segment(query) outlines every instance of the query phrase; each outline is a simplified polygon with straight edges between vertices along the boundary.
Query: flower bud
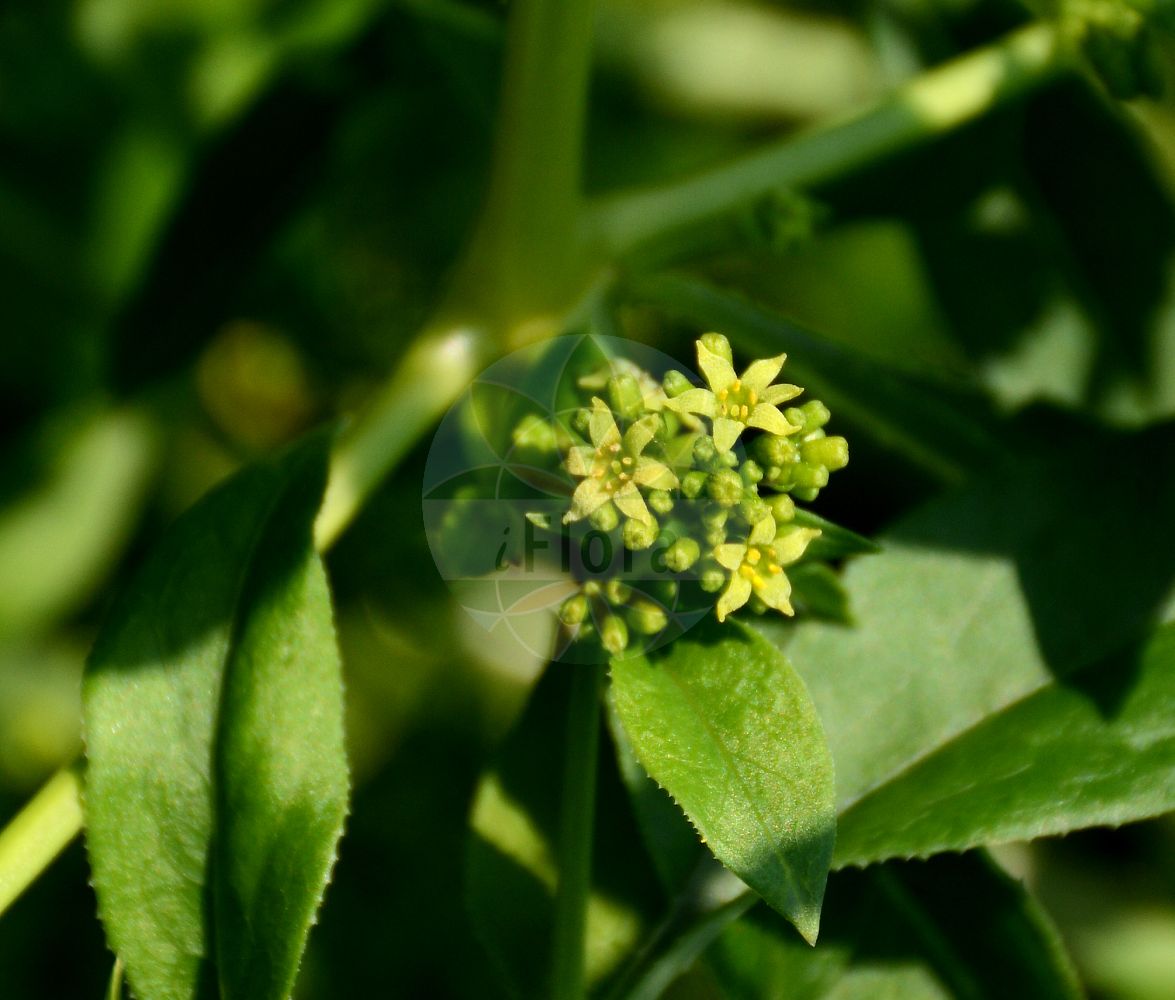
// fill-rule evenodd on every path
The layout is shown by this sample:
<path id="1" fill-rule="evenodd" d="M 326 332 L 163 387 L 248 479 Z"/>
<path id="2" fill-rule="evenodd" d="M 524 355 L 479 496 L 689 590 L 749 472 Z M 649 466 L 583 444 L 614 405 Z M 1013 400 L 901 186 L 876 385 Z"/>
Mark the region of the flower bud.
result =
<path id="1" fill-rule="evenodd" d="M 670 369 L 663 377 L 662 385 L 667 397 L 675 398 L 695 386 L 688 377 L 680 371 L 675 369 Z"/>
<path id="2" fill-rule="evenodd" d="M 589 599 L 582 593 L 577 593 L 563 602 L 558 611 L 558 617 L 563 624 L 569 626 L 579 625 L 587 619 L 590 609 Z"/>
<path id="3" fill-rule="evenodd" d="M 733 364 L 733 357 L 730 343 L 724 335 L 714 332 L 707 332 L 700 337 L 700 341 L 710 352 L 723 358 L 728 362 Z"/>
<path id="4" fill-rule="evenodd" d="M 626 603 L 632 595 L 632 588 L 621 580 L 610 580 L 604 586 L 604 596 L 611 604 L 618 605 Z"/>
<path id="5" fill-rule="evenodd" d="M 753 525 L 766 518 L 772 516 L 768 504 L 757 496 L 744 499 L 740 505 L 740 513 L 749 524 Z"/>
<path id="6" fill-rule="evenodd" d="M 582 585 L 582 592 L 589 597 L 599 596 L 602 592 L 602 587 L 598 580 L 587 580 Z"/>
<path id="7" fill-rule="evenodd" d="M 824 466 L 802 463 L 795 466 L 792 472 L 792 478 L 798 488 L 814 488 L 818 489 L 826 486 L 829 480 L 829 471 Z"/>
<path id="8" fill-rule="evenodd" d="M 694 461 L 700 465 L 706 465 L 712 462 L 715 458 L 717 454 L 717 450 L 711 437 L 703 434 L 698 436 L 694 442 L 693 449 L 693 455 Z"/>
<path id="9" fill-rule="evenodd" d="M 590 433 L 590 409 L 582 407 L 575 411 L 571 421 L 572 428 L 580 434 L 586 436 Z"/>
<path id="10" fill-rule="evenodd" d="M 529 414 L 521 420 L 512 433 L 513 442 L 518 447 L 532 450 L 545 454 L 549 454 L 557 451 L 558 443 L 555 428 L 546 420 L 535 414 Z"/>
<path id="11" fill-rule="evenodd" d="M 632 630 L 640 634 L 649 635 L 654 635 L 662 631 L 668 624 L 668 617 L 664 609 L 651 600 L 641 598 L 633 602 L 627 610 L 627 618 Z"/>
<path id="12" fill-rule="evenodd" d="M 706 473 L 695 470 L 683 475 L 681 482 L 681 489 L 684 496 L 688 499 L 695 499 L 701 494 L 705 487 L 708 478 Z"/>
<path id="13" fill-rule="evenodd" d="M 658 537 L 659 529 L 655 521 L 651 523 L 634 519 L 627 519 L 624 524 L 622 535 L 625 546 L 630 550 L 639 551 L 651 547 Z"/>
<path id="14" fill-rule="evenodd" d="M 621 617 L 615 614 L 606 616 L 600 626 L 600 641 L 605 650 L 613 655 L 618 655 L 626 649 L 629 637 L 627 625 Z"/>
<path id="15" fill-rule="evenodd" d="M 730 507 L 736 504 L 743 498 L 745 490 L 741 477 L 734 470 L 725 469 L 711 474 L 707 482 L 707 495 L 716 502 L 725 507 Z"/>
<path id="16" fill-rule="evenodd" d="M 789 438 L 771 434 L 764 434 L 755 440 L 754 447 L 757 457 L 763 466 L 770 467 L 785 467 L 798 459 L 798 452 L 796 446 Z"/>
<path id="17" fill-rule="evenodd" d="M 803 443 L 800 448 L 804 463 L 822 466 L 831 471 L 835 471 L 844 468 L 848 463 L 849 458 L 847 442 L 845 438 L 838 436 L 831 437 L 821 436 Z"/>
<path id="18" fill-rule="evenodd" d="M 639 416 L 644 410 L 644 401 L 641 389 L 635 378 L 630 374 L 619 374 L 610 378 L 607 387 L 608 397 L 612 410 L 618 415 L 628 420 L 632 420 Z"/>
<path id="19" fill-rule="evenodd" d="M 669 568 L 675 572 L 682 573 L 688 570 L 700 558 L 700 546 L 693 538 L 679 538 L 670 546 L 665 555 L 665 561 Z"/>
<path id="20" fill-rule="evenodd" d="M 674 501 L 672 496 L 668 491 L 662 490 L 653 490 L 649 492 L 648 501 L 648 506 L 657 514 L 664 515 L 670 513 L 674 506 Z"/>
<path id="21" fill-rule="evenodd" d="M 612 532 L 619 524 L 619 513 L 613 504 L 609 501 L 593 511 L 589 518 L 591 524 L 597 529 L 604 532 Z"/>
<path id="22" fill-rule="evenodd" d="M 795 517 L 795 505 L 793 500 L 788 494 L 780 494 L 765 500 L 777 525 L 789 522 Z"/>
<path id="23" fill-rule="evenodd" d="M 747 459 L 739 469 L 739 473 L 745 485 L 752 486 L 760 482 L 764 476 L 763 470 L 759 464 L 753 460 Z"/>
<path id="24" fill-rule="evenodd" d="M 722 589 L 727 584 L 727 573 L 718 565 L 714 562 L 707 560 L 699 576 L 699 585 L 703 591 L 713 593 Z"/>

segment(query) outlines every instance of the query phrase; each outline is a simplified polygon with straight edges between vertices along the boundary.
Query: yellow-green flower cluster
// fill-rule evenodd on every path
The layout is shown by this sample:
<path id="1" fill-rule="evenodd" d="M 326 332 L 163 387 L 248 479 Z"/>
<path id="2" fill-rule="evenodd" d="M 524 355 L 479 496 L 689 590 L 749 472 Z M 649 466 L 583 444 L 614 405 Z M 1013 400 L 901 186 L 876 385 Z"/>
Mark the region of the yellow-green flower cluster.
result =
<path id="1" fill-rule="evenodd" d="M 711 332 L 697 342 L 697 364 L 705 383 L 699 386 L 680 371 L 669 370 L 659 382 L 630 362 L 613 362 L 606 370 L 589 374 L 577 383 L 587 398 L 569 424 L 545 440 L 561 440 L 562 467 L 573 483 L 563 525 L 616 538 L 617 548 L 628 553 L 622 571 L 605 580 L 585 573 L 580 590 L 563 604 L 559 615 L 564 626 L 578 636 L 595 635 L 607 651 L 614 654 L 626 648 L 633 633 L 656 634 L 670 626 L 673 612 L 666 600 L 697 594 L 701 608 L 715 603 L 720 622 L 741 607 L 794 614 L 788 568 L 802 559 L 819 529 L 795 523 L 795 498 L 808 503 L 849 458 L 845 439 L 826 435 L 829 412 L 819 401 L 785 407 L 804 390 L 779 379 L 786 355 L 757 360 L 737 372 L 727 338 Z"/>

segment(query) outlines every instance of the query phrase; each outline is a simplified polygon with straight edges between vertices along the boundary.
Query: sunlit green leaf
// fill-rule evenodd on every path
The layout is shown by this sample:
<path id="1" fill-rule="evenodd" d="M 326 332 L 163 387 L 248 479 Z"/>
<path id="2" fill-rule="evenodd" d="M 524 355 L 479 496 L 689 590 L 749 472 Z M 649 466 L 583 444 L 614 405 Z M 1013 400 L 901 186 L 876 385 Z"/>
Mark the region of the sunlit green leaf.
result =
<path id="1" fill-rule="evenodd" d="M 289 996 L 311 922 L 327 881 L 346 809 L 348 782 L 343 746 L 341 685 L 326 578 L 311 543 L 311 525 L 322 491 L 325 449 L 318 439 L 282 461 L 249 468 L 191 510 L 161 539 L 113 609 L 91 657 L 84 689 L 88 762 L 85 797 L 88 848 L 103 922 L 135 994 L 145 1000 L 189 1000 L 218 985 L 222 997 L 282 1000 Z"/>
<path id="2" fill-rule="evenodd" d="M 815 940 L 823 892 L 835 831 L 832 768 L 820 724 L 803 683 L 780 653 L 755 633 L 730 623 L 724 628 L 699 626 L 662 650 L 612 662 L 612 697 L 617 715 L 641 764 L 676 800 L 715 856 L 797 926 L 806 939 Z"/>

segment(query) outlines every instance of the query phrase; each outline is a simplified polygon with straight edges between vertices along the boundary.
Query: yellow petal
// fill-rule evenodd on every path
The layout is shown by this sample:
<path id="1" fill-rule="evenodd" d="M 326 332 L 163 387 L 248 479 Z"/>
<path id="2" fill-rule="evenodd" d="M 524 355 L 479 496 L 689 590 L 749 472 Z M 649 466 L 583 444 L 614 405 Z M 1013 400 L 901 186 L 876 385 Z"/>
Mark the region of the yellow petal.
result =
<path id="1" fill-rule="evenodd" d="M 767 388 L 779 373 L 786 359 L 786 354 L 781 354 L 775 357 L 756 361 L 749 365 L 742 376 L 741 381 L 745 388 L 760 394 Z"/>
<path id="2" fill-rule="evenodd" d="M 647 418 L 638 421 L 629 427 L 624 436 L 624 447 L 629 455 L 639 455 L 654 437 L 660 418 Z"/>
<path id="3" fill-rule="evenodd" d="M 612 499 L 618 510 L 627 517 L 652 525 L 657 523 L 648 509 L 642 496 L 634 484 L 630 481 L 621 489 L 616 492 Z"/>
<path id="4" fill-rule="evenodd" d="M 793 563 L 803 555 L 810 542 L 821 534 L 820 529 L 792 527 L 777 536 L 772 546 L 778 564 L 784 566 Z"/>
<path id="5" fill-rule="evenodd" d="M 718 452 L 729 452 L 746 425 L 741 422 L 722 417 L 716 417 L 713 422 L 713 438 Z"/>
<path id="6" fill-rule="evenodd" d="M 752 526 L 749 538 L 750 545 L 767 545 L 776 537 L 776 525 L 772 516 L 765 516 Z"/>
<path id="7" fill-rule="evenodd" d="M 567 470 L 572 476 L 585 477 L 591 475 L 595 456 L 595 449 L 589 446 L 576 446 L 569 450 L 565 463 Z"/>
<path id="8" fill-rule="evenodd" d="M 633 481 L 639 485 L 654 489 L 668 490 L 676 488 L 679 484 L 677 478 L 668 466 L 648 456 L 640 456 L 632 476 Z"/>
<path id="9" fill-rule="evenodd" d="M 747 422 L 749 426 L 759 428 L 778 435 L 787 435 L 795 432 L 799 429 L 788 422 L 781 412 L 775 406 L 765 403 L 761 403 L 755 406 Z"/>
<path id="10" fill-rule="evenodd" d="M 732 577 L 728 586 L 718 601 L 716 611 L 719 622 L 723 622 L 728 615 L 744 605 L 751 595 L 752 587 L 750 580 L 736 572 Z"/>
<path id="11" fill-rule="evenodd" d="M 588 478 L 580 482 L 573 495 L 570 509 L 563 518 L 563 523 L 573 523 L 589 516 L 610 499 L 610 495 L 605 489 L 601 481 L 593 478 Z"/>
<path id="12" fill-rule="evenodd" d="M 726 543 L 714 547 L 712 554 L 714 558 L 720 565 L 736 574 L 745 558 L 747 551 L 747 545 L 736 543 Z"/>
<path id="13" fill-rule="evenodd" d="M 605 402 L 598 397 L 593 397 L 592 404 L 593 408 L 589 420 L 589 431 L 592 443 L 597 447 L 609 448 L 614 444 L 620 444 L 620 434 L 611 411 Z"/>
<path id="14" fill-rule="evenodd" d="M 763 581 L 761 586 L 755 588 L 756 595 L 770 607 L 787 615 L 794 615 L 794 610 L 790 602 L 791 585 L 786 573 L 775 573 L 761 578 Z"/>
<path id="15" fill-rule="evenodd" d="M 697 345 L 698 365 L 710 388 L 713 392 L 717 392 L 727 387 L 736 380 L 736 374 L 731 364 L 724 358 L 710 351 L 702 342 L 698 340 Z"/>
<path id="16" fill-rule="evenodd" d="M 713 392 L 708 389 L 700 388 L 688 389 L 678 396 L 665 402 L 668 407 L 679 413 L 692 413 L 712 417 L 716 411 L 717 402 Z"/>
<path id="17" fill-rule="evenodd" d="M 770 385 L 760 393 L 761 401 L 770 405 L 777 405 L 790 400 L 802 394 L 803 389 L 795 385 L 785 383 L 776 385 Z"/>

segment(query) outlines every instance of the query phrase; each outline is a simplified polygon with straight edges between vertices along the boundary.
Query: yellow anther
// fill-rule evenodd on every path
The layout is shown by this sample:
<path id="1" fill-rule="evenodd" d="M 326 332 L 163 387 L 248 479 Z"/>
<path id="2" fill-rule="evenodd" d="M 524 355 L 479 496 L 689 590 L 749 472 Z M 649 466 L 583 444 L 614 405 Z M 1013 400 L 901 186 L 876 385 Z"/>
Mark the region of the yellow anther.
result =
<path id="1" fill-rule="evenodd" d="M 753 580 L 757 575 L 754 569 L 751 565 L 743 563 L 739 570 L 740 574 L 745 577 Z"/>
<path id="2" fill-rule="evenodd" d="M 751 389 L 748 392 L 747 398 L 750 405 L 753 406 L 756 404 L 758 398 L 756 390 Z"/>
<path id="3" fill-rule="evenodd" d="M 621 447 L 620 443 L 616 442 L 610 445 L 609 449 L 612 453 L 616 453 L 620 451 Z"/>
<path id="4" fill-rule="evenodd" d="M 768 571 L 772 574 L 778 574 L 782 572 L 782 567 L 773 563 L 768 565 Z"/>
<path id="5" fill-rule="evenodd" d="M 744 404 L 740 409 L 740 415 L 741 419 L 745 420 L 749 414 L 749 410 L 748 406 Z"/>
<path id="6" fill-rule="evenodd" d="M 751 549 L 747 552 L 745 560 L 753 566 L 757 564 L 762 557 L 762 553 L 756 549 Z"/>
<path id="7" fill-rule="evenodd" d="M 621 460 L 623 464 L 627 466 L 632 464 L 633 460 L 631 456 L 624 456 Z"/>
<path id="8" fill-rule="evenodd" d="M 725 401 L 728 397 L 729 392 L 727 388 L 722 388 L 717 394 L 718 399 L 721 401 Z"/>
<path id="9" fill-rule="evenodd" d="M 741 389 L 741 379 L 735 379 L 730 388 L 735 392 L 739 392 Z"/>

